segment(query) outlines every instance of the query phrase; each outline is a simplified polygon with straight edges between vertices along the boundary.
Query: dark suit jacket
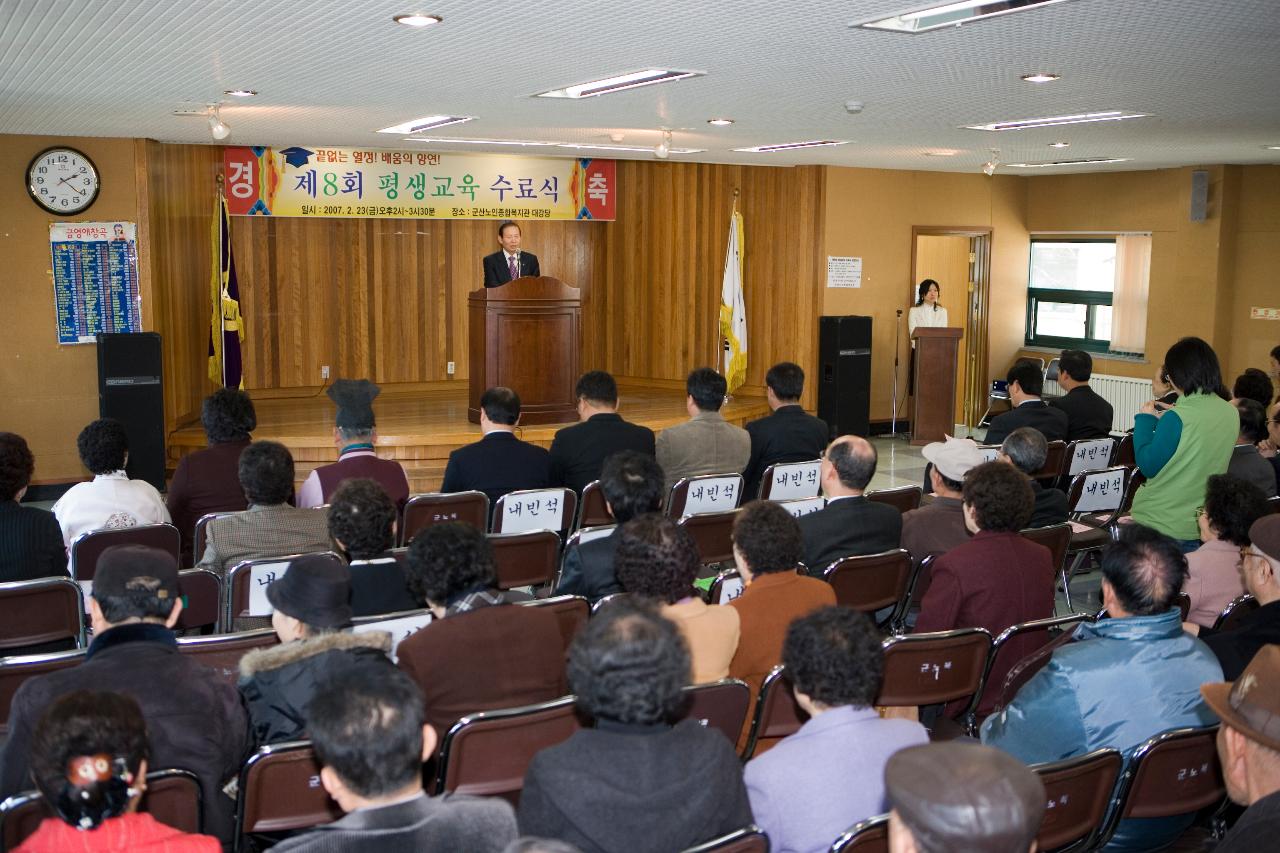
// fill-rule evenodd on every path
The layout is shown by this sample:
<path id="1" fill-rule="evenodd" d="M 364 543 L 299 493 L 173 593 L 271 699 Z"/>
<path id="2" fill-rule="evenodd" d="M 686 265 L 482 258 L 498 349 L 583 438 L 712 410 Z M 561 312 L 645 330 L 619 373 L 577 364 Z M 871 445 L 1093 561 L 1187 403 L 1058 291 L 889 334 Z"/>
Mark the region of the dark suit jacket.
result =
<path id="1" fill-rule="evenodd" d="M 623 450 L 631 450 L 655 456 L 655 438 L 652 429 L 627 422 L 617 413 L 600 413 L 592 416 L 586 421 L 561 429 L 556 434 L 550 447 L 551 485 L 565 486 L 580 494 L 587 484 L 599 478 L 604 462 L 610 455 Z"/>
<path id="2" fill-rule="evenodd" d="M 370 562 L 358 562 L 350 566 L 352 615 L 357 617 L 384 614 L 419 608 L 423 606 L 408 589 L 408 576 L 398 559 L 388 553 L 383 553 Z"/>
<path id="3" fill-rule="evenodd" d="M 871 501 L 864 496 L 842 497 L 827 505 L 824 509 L 802 516 L 797 520 L 801 530 L 804 546 L 804 562 L 810 574 L 819 575 L 833 562 L 843 557 L 872 554 L 900 547 L 902 516 L 894 507 Z"/>
<path id="4" fill-rule="evenodd" d="M 487 606 L 437 619 L 404 640 L 397 648 L 398 666 L 418 683 L 426 698 L 426 718 L 442 738 L 452 724 L 469 713 L 518 706 L 551 700 L 565 694 L 564 642 L 555 615 L 542 609 L 500 604 Z"/>
<path id="5" fill-rule="evenodd" d="M 23 506 L 12 500 L 0 501 L 0 582 L 21 581 L 53 576 L 67 576 L 67 554 L 59 524 L 52 512 L 32 506 Z"/>
<path id="6" fill-rule="evenodd" d="M 1059 408 L 1054 408 L 1039 400 L 1031 400 L 993 419 L 983 442 L 988 445 L 999 444 L 1015 429 L 1028 426 L 1038 429 L 1048 441 L 1059 440 L 1066 440 L 1068 428 L 1068 417 L 1066 412 Z"/>
<path id="7" fill-rule="evenodd" d="M 1067 414 L 1068 422 L 1066 441 L 1109 437 L 1112 428 L 1113 410 L 1112 405 L 1086 385 L 1075 387 L 1064 396 L 1052 399 L 1047 405 L 1063 411 Z"/>
<path id="8" fill-rule="evenodd" d="M 483 258 L 484 280 L 484 287 L 495 287 L 505 284 L 512 280 L 505 253 L 502 249 Z M 537 257 L 529 252 L 521 251 L 519 255 L 520 277 L 533 276 L 540 276 L 540 270 Z"/>
<path id="9" fill-rule="evenodd" d="M 1045 488 L 1037 481 L 1033 479 L 1031 483 L 1035 502 L 1032 517 L 1027 526 L 1032 527 L 1041 527 L 1061 523 L 1067 521 L 1069 505 L 1068 496 L 1062 491 L 1055 488 Z"/>
<path id="10" fill-rule="evenodd" d="M 1216 632 L 1202 630 L 1200 635 L 1214 653 L 1222 667 L 1225 680 L 1232 681 L 1239 678 L 1256 653 L 1266 644 L 1280 644 L 1280 600 L 1260 607 L 1242 619 L 1241 624 L 1235 630 Z"/>
<path id="11" fill-rule="evenodd" d="M 781 407 L 769 416 L 747 423 L 745 427 L 751 438 L 751 457 L 744 474 L 744 502 L 759 495 L 761 477 L 768 466 L 778 463 L 809 461 L 820 457 L 830 439 L 830 428 L 826 422 L 805 412 L 800 405 L 789 405 Z"/>
<path id="12" fill-rule="evenodd" d="M 194 561 L 191 553 L 195 524 L 202 515 L 215 512 L 243 511 L 248 508 L 247 500 L 238 478 L 238 462 L 240 454 L 250 443 L 249 438 L 241 441 L 219 443 L 183 456 L 179 461 L 166 495 L 166 502 L 171 517 L 181 536 L 184 565 L 191 565 Z"/>
<path id="13" fill-rule="evenodd" d="M 304 834 L 286 839 L 273 848 L 281 853 L 453 853 L 458 850 L 476 853 L 500 853 L 516 836 L 516 822 L 511 806 L 500 798 L 484 798 L 453 794 L 429 798 L 425 793 L 418 798 L 386 807 L 357 810 L 330 824 L 318 826 Z"/>
<path id="14" fill-rule="evenodd" d="M 442 492 L 477 490 L 484 492 L 489 498 L 491 512 L 501 495 L 520 489 L 544 488 L 550 486 L 550 457 L 546 449 L 520 440 L 512 433 L 499 431 L 490 433 L 477 442 L 454 450 L 449 456 L 441 488 Z"/>
<path id="15" fill-rule="evenodd" d="M 621 532 L 621 524 L 608 536 L 575 546 L 566 553 L 560 581 L 555 590 L 555 595 L 582 595 L 594 603 L 604 596 L 623 591 L 614 573 L 613 562 Z"/>

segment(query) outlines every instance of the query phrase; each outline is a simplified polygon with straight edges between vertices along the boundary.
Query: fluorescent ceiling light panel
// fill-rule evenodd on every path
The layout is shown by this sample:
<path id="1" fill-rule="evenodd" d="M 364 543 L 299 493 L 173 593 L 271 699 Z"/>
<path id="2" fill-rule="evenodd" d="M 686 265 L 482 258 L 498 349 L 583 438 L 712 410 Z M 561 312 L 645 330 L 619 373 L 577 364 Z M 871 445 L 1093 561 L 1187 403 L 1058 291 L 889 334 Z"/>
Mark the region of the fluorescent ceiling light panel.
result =
<path id="1" fill-rule="evenodd" d="M 821 140 L 758 146 L 732 149 L 737 152 L 756 153 L 764 153 L 807 148 L 848 144 L 848 141 Z"/>
<path id="2" fill-rule="evenodd" d="M 393 16 L 393 21 L 399 24 L 415 28 L 425 28 L 442 22 L 442 17 L 435 15 L 428 15 L 416 14 L 403 14 Z"/>
<path id="3" fill-rule="evenodd" d="M 578 99 L 596 96 L 661 83 L 671 82 L 697 76 L 704 76 L 706 72 L 687 70 L 659 69 L 650 68 L 643 70 L 539 93 L 534 97 Z"/>
<path id="4" fill-rule="evenodd" d="M 857 22 L 849 26 L 912 34 L 918 34 L 945 27 L 957 26 L 979 20 L 1056 4 L 1065 0 L 965 0 L 903 13 L 879 20 Z"/>
<path id="5" fill-rule="evenodd" d="M 1116 163 L 1129 161 L 1133 158 L 1087 158 L 1085 159 L 1063 160 L 1059 161 L 1036 163 L 1009 163 L 1004 165 L 1010 168 L 1040 168 L 1066 166 L 1093 165 Z"/>
<path id="6" fill-rule="evenodd" d="M 631 146 L 600 144 L 566 143 L 556 143 L 557 147 L 568 149 L 597 150 L 620 152 L 645 153 L 654 154 L 654 146 Z M 682 148 L 672 147 L 668 150 L 670 154 L 682 154 L 703 153 L 707 149 Z"/>
<path id="7" fill-rule="evenodd" d="M 409 134 L 470 121 L 475 117 L 467 116 L 434 115 L 419 118 L 400 124 L 378 130 L 379 133 Z"/>
<path id="8" fill-rule="evenodd" d="M 529 146 L 553 146 L 558 144 L 554 142 L 525 140 L 509 140 L 466 138 L 429 137 L 406 137 L 405 141 L 439 144 L 465 144 L 488 145 Z"/>
<path id="9" fill-rule="evenodd" d="M 964 129 L 988 131 L 1006 131 L 1075 124 L 1122 120 L 1147 117 L 1147 114 L 1135 113 L 1114 110 L 1080 114 L 995 122 L 984 124 L 964 126 Z"/>

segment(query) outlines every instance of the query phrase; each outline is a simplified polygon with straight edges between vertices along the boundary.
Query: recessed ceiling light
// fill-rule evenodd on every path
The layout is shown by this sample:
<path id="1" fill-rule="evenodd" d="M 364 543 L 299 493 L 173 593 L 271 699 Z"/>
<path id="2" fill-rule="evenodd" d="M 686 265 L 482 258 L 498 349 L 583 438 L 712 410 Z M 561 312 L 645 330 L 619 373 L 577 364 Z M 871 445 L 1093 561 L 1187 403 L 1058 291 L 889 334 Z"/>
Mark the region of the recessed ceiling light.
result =
<path id="1" fill-rule="evenodd" d="M 925 156 L 938 157 L 949 157 L 957 155 L 960 151 L 952 150 L 936 150 L 934 151 L 928 151 L 924 152 Z"/>
<path id="2" fill-rule="evenodd" d="M 490 145 L 527 146 L 553 146 L 559 144 L 554 142 L 525 140 L 506 140 L 471 138 L 425 137 L 406 137 L 404 141 L 418 142 L 438 144 L 467 144 Z"/>
<path id="3" fill-rule="evenodd" d="M 957 26 L 978 20 L 1055 4 L 1064 0 L 963 0 L 922 9 L 918 11 L 897 15 L 884 19 L 854 23 L 849 26 L 884 30 L 912 34 L 927 32 L 942 27 Z"/>
<path id="4" fill-rule="evenodd" d="M 707 123 L 714 126 L 728 126 L 734 124 L 734 120 L 729 118 L 714 118 L 708 120 Z"/>
<path id="5" fill-rule="evenodd" d="M 1087 158 L 1080 159 L 1035 163 L 1010 163 L 1005 165 L 1010 168 L 1040 168 L 1064 166 L 1094 165 L 1127 162 L 1133 158 Z"/>
<path id="6" fill-rule="evenodd" d="M 654 154 L 654 147 L 631 146 L 598 144 L 574 143 L 556 143 L 557 147 L 578 150 L 599 150 L 621 152 L 628 152 Z M 668 154 L 682 154 L 703 153 L 707 149 L 700 149 L 669 147 Z"/>
<path id="7" fill-rule="evenodd" d="M 400 124 L 380 129 L 376 132 L 383 133 L 410 134 L 455 124 L 471 121 L 475 117 L 465 116 L 434 115 L 416 119 Z"/>
<path id="8" fill-rule="evenodd" d="M 1049 147 L 1058 149 L 1062 149 L 1066 148 L 1070 146 L 1070 142 L 1064 141 L 1049 143 Z"/>
<path id="9" fill-rule="evenodd" d="M 704 76 L 706 72 L 686 70 L 660 69 L 652 68 L 615 76 L 553 90 L 537 93 L 535 97 L 578 99 L 591 97 L 661 83 L 671 82 L 695 76 Z"/>
<path id="10" fill-rule="evenodd" d="M 1280 150 L 1280 145 L 1267 145 L 1263 147 L 1268 150 Z"/>
<path id="11" fill-rule="evenodd" d="M 424 28 L 441 23 L 443 19 L 439 16 L 435 15 L 427 15 L 414 13 L 393 16 L 393 21 L 402 25 L 415 28 Z"/>
<path id="12" fill-rule="evenodd" d="M 259 93 L 255 90 L 243 89 L 232 89 L 230 90 L 224 90 L 223 94 L 227 96 L 241 98 L 253 97 Z"/>
<path id="13" fill-rule="evenodd" d="M 732 149 L 737 152 L 761 153 L 817 147 L 848 144 L 848 141 L 821 140 L 758 146 Z"/>
<path id="14" fill-rule="evenodd" d="M 991 131 L 1003 131 L 1107 121 L 1116 121 L 1146 117 L 1148 114 L 1130 113 L 1115 110 L 1020 120 L 1012 120 L 965 126 L 964 129 Z"/>
<path id="15" fill-rule="evenodd" d="M 1039 72 L 1020 76 L 1023 81 L 1031 83 L 1044 83 L 1056 81 L 1062 78 L 1060 74 Z"/>

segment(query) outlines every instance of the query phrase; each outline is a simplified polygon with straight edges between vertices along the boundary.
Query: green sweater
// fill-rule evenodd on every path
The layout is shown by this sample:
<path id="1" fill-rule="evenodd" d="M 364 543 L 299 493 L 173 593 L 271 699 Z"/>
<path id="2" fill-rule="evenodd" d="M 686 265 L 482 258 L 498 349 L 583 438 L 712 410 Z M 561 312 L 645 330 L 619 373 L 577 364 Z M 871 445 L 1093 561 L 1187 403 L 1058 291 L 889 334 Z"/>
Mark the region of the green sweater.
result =
<path id="1" fill-rule="evenodd" d="M 1194 394 L 1180 397 L 1174 407 L 1159 417 L 1140 413 L 1135 417 L 1134 446 L 1139 468 L 1148 479 L 1135 496 L 1131 513 L 1134 520 L 1179 540 L 1195 540 L 1200 537 L 1195 513 L 1203 504 L 1208 476 L 1226 472 L 1239 430 L 1239 416 L 1234 406 L 1213 394 Z"/>

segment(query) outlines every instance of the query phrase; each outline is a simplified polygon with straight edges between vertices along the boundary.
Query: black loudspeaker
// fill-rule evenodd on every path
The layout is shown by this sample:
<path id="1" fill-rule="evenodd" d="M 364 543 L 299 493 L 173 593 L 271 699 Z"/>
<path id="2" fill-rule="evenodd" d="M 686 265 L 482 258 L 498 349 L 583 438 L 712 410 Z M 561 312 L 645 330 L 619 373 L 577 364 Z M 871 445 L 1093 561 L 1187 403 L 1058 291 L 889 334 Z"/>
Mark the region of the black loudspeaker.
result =
<path id="1" fill-rule="evenodd" d="M 165 447 L 162 372 L 161 338 L 157 332 L 140 333 L 106 333 L 98 335 L 97 344 L 100 417 L 114 418 L 124 425 L 128 437 L 129 451 L 126 470 L 130 478 L 145 480 L 162 492 L 165 486 Z"/>
<path id="2" fill-rule="evenodd" d="M 1190 202 L 1190 221 L 1199 222 L 1205 221 L 1207 214 L 1208 193 L 1209 185 L 1209 172 L 1202 170 L 1194 170 L 1192 174 Z"/>
<path id="3" fill-rule="evenodd" d="M 869 431 L 872 319 L 866 316 L 822 316 L 819 320 L 819 357 L 818 416 L 828 423 L 834 435 L 852 434 L 866 436 Z"/>

